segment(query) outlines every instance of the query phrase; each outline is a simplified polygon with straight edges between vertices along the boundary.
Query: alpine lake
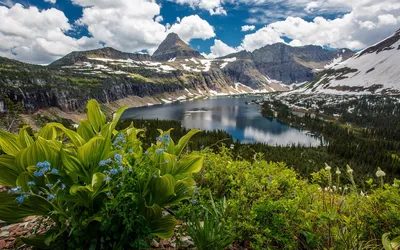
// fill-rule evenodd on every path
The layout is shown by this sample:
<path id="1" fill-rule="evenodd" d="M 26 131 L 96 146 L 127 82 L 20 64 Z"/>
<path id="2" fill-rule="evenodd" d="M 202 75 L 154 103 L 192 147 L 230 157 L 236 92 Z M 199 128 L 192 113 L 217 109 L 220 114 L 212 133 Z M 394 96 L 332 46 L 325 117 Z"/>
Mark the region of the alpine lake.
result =
<path id="1" fill-rule="evenodd" d="M 126 109 L 121 119 L 145 119 L 176 120 L 181 121 L 182 125 L 187 128 L 191 129 L 195 128 L 203 130 L 223 130 L 232 135 L 234 140 L 238 140 L 243 143 L 264 143 L 269 145 L 278 146 L 298 145 L 314 147 L 319 146 L 323 143 L 323 139 L 312 135 L 307 132 L 285 125 L 274 119 L 269 119 L 262 116 L 260 112 L 261 106 L 253 103 L 252 100 L 258 100 L 264 98 L 261 96 L 220 96 L 201 100 L 174 102 L 172 103 Z"/>

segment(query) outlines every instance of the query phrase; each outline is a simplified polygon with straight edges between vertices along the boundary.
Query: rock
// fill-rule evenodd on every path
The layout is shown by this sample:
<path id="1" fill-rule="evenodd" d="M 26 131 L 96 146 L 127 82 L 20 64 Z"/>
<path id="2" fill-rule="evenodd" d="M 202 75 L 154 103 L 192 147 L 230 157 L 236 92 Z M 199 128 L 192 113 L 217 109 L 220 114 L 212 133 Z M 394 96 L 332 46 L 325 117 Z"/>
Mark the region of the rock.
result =
<path id="1" fill-rule="evenodd" d="M 160 245 L 157 241 L 153 239 L 150 245 L 155 248 L 159 248 L 160 246 Z"/>
<path id="2" fill-rule="evenodd" d="M 194 242 L 193 242 L 191 237 L 187 236 L 185 236 L 181 238 L 181 246 L 185 248 L 192 247 L 194 246 Z"/>
<path id="3" fill-rule="evenodd" d="M 3 231 L 1 232 L 0 233 L 0 238 L 5 238 L 9 237 L 10 233 L 9 231 Z"/>
<path id="4" fill-rule="evenodd" d="M 6 244 L 7 243 L 3 240 L 0 240 L 0 250 L 5 248 Z"/>
<path id="5" fill-rule="evenodd" d="M 171 59 L 184 59 L 199 58 L 204 59 L 204 57 L 197 51 L 193 49 L 183 41 L 179 37 L 176 33 L 170 33 L 166 38 L 159 46 L 152 56 L 153 59 L 160 61 L 167 61 Z"/>

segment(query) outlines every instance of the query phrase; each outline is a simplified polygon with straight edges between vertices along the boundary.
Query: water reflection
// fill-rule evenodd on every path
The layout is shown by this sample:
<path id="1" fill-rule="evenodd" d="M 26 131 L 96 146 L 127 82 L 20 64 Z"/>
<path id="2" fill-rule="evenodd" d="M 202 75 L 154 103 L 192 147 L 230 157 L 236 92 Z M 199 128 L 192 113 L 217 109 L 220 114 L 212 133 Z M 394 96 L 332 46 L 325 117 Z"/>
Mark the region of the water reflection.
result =
<path id="1" fill-rule="evenodd" d="M 247 143 L 258 142 L 266 143 L 270 145 L 281 145 L 298 144 L 308 146 L 319 146 L 322 142 L 318 139 L 306 134 L 303 132 L 280 123 L 275 120 L 266 119 L 260 115 L 260 107 L 257 105 L 246 105 L 245 103 L 261 97 L 242 97 L 238 98 L 222 97 L 218 98 L 181 103 L 177 103 L 129 109 L 123 114 L 123 119 L 129 118 L 140 119 L 158 119 L 179 120 L 186 128 L 198 128 L 204 130 L 224 130 L 233 136 L 233 138 Z"/>

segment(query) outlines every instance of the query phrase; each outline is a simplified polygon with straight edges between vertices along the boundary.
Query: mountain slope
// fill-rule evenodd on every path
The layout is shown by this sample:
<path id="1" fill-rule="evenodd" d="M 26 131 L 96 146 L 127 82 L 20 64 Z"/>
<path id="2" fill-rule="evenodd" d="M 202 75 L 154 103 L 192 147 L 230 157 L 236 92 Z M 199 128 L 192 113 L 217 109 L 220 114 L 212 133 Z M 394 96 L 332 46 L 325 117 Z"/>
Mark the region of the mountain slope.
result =
<path id="1" fill-rule="evenodd" d="M 295 92 L 310 93 L 331 93 L 335 94 L 348 93 L 400 93 L 400 29 L 393 35 L 374 45 L 367 48 L 345 61 L 331 66 L 310 82 L 306 84 L 300 89 Z"/>
<path id="2" fill-rule="evenodd" d="M 49 66 L 66 66 L 78 63 L 87 61 L 87 59 L 92 58 L 115 59 L 129 60 L 140 61 L 151 61 L 151 56 L 147 54 L 139 54 L 127 53 L 119 51 L 109 47 L 99 49 L 87 51 L 74 51 L 60 59 L 53 62 Z"/>
<path id="3" fill-rule="evenodd" d="M 199 58 L 204 59 L 204 57 L 197 51 L 193 49 L 188 45 L 180 39 L 178 35 L 174 33 L 170 33 L 166 38 L 159 46 L 158 48 L 152 56 L 153 59 L 159 61 L 166 61 L 171 60 L 182 59 Z"/>
<path id="4" fill-rule="evenodd" d="M 314 46 L 292 47 L 286 44 L 278 43 L 277 44 L 267 45 L 252 52 L 243 51 L 226 56 L 223 58 L 229 58 L 234 57 L 245 60 L 252 60 L 259 71 L 270 78 L 288 84 L 301 83 L 311 80 L 319 72 L 323 70 L 325 66 L 329 64 L 334 60 L 339 61 L 344 60 L 352 56 L 354 53 L 347 49 L 342 49 L 333 51 L 324 49 L 320 46 Z"/>

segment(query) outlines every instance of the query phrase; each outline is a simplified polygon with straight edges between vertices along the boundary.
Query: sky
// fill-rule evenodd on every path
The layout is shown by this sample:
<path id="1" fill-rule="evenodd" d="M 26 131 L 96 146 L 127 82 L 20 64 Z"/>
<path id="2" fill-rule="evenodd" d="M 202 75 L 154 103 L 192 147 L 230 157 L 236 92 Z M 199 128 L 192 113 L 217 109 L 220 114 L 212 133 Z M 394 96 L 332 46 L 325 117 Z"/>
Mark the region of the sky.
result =
<path id="1" fill-rule="evenodd" d="M 400 28 L 400 0 L 241 0 L 0 0 L 0 56 L 37 64 L 47 64 L 73 51 L 94 49 L 108 46 L 126 52 L 139 52 L 152 54 L 169 33 L 174 32 L 205 56 L 211 58 L 222 56 L 242 50 L 253 51 L 266 45 L 281 42 L 294 46 L 318 45 L 330 48 L 348 48 L 354 50 L 360 50 L 385 38 Z"/>

